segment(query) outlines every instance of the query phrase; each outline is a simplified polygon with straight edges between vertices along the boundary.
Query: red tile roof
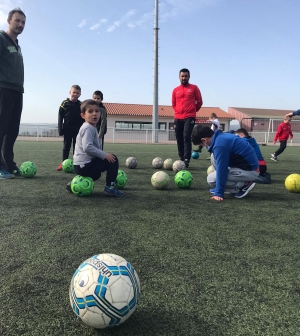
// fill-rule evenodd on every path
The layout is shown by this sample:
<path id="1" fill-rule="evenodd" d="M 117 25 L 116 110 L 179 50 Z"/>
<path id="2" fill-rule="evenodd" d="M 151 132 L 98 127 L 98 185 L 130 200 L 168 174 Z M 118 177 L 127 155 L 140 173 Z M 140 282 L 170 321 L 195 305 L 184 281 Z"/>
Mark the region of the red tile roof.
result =
<path id="1" fill-rule="evenodd" d="M 106 108 L 109 115 L 121 115 L 126 116 L 147 117 L 152 117 L 153 109 L 153 105 L 128 104 L 114 103 L 105 103 L 104 104 Z M 217 107 L 202 107 L 197 113 L 196 118 L 209 118 L 211 113 L 215 113 L 219 119 L 235 119 L 235 117 L 229 114 L 223 110 Z M 160 105 L 158 107 L 158 117 L 174 117 L 174 111 L 172 106 Z"/>

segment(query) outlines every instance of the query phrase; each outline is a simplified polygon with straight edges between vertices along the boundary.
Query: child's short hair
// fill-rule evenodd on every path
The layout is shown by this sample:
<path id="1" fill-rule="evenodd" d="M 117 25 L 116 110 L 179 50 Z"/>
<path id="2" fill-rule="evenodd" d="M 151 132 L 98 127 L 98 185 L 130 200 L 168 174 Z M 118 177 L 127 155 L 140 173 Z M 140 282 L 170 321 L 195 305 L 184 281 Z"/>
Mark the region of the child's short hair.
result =
<path id="1" fill-rule="evenodd" d="M 192 133 L 192 142 L 194 145 L 198 145 L 202 143 L 202 138 L 209 138 L 213 136 L 214 135 L 214 131 L 208 126 L 198 125 L 196 125 L 193 130 Z"/>
<path id="2" fill-rule="evenodd" d="M 99 105 L 95 100 L 91 99 L 86 99 L 88 100 L 83 101 L 80 108 L 81 109 L 81 113 L 85 114 L 86 110 L 88 105 L 94 105 L 98 107 Z"/>
<path id="3" fill-rule="evenodd" d="M 103 93 L 100 91 L 98 90 L 94 92 L 93 95 L 100 96 L 101 100 L 103 100 Z"/>
<path id="4" fill-rule="evenodd" d="M 72 84 L 71 89 L 73 88 L 80 91 L 81 93 L 81 87 L 78 85 L 73 85 Z"/>
<path id="5" fill-rule="evenodd" d="M 210 118 L 217 118 L 217 115 L 215 113 L 211 113 L 210 116 Z"/>
<path id="6" fill-rule="evenodd" d="M 237 130 L 236 129 L 235 134 L 242 134 L 247 138 L 251 137 L 250 136 L 246 129 L 242 128 L 241 128 Z"/>

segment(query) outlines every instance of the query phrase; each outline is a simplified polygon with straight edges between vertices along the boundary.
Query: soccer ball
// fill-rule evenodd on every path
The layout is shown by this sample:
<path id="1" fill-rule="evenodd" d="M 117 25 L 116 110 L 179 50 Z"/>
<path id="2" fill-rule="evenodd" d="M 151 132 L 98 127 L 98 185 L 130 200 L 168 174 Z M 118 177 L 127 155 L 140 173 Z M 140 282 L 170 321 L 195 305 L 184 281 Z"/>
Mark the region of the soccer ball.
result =
<path id="1" fill-rule="evenodd" d="M 199 157 L 199 152 L 192 152 L 192 158 L 194 159 L 198 159 Z"/>
<path id="2" fill-rule="evenodd" d="M 287 177 L 285 180 L 285 185 L 286 189 L 290 191 L 290 192 L 299 193 L 300 191 L 300 175 L 298 174 L 292 174 L 288 176 Z"/>
<path id="3" fill-rule="evenodd" d="M 80 196 L 87 196 L 91 194 L 94 189 L 94 181 L 89 177 L 85 177 L 78 175 L 76 176 L 75 176 L 71 182 L 71 190 L 75 195 Z"/>
<path id="4" fill-rule="evenodd" d="M 174 161 L 170 158 L 169 158 L 165 160 L 163 164 L 164 169 L 171 170 L 172 170 L 173 162 Z"/>
<path id="5" fill-rule="evenodd" d="M 127 176 L 123 170 L 118 170 L 118 174 L 116 178 L 115 184 L 116 188 L 120 189 L 124 187 L 126 184 L 128 179 Z"/>
<path id="6" fill-rule="evenodd" d="M 132 169 L 136 168 L 137 166 L 137 162 L 136 158 L 132 157 L 128 157 L 130 158 L 127 158 L 125 164 L 127 168 Z"/>
<path id="7" fill-rule="evenodd" d="M 190 187 L 192 185 L 193 179 L 193 178 L 190 172 L 185 170 L 180 170 L 175 176 L 174 181 L 175 179 L 175 184 L 180 188 L 181 188 L 185 189 Z"/>
<path id="8" fill-rule="evenodd" d="M 62 164 L 62 168 L 64 172 L 70 173 L 74 172 L 74 169 L 73 160 L 69 159 L 65 159 L 67 160 L 64 160 Z"/>
<path id="9" fill-rule="evenodd" d="M 75 272 L 72 278 L 69 291 L 70 304 L 77 317 L 90 327 L 102 329 L 117 326 L 124 322 L 133 314 L 137 307 L 140 296 L 140 283 L 138 275 L 132 265 L 123 258 L 114 254 L 100 254 L 91 257 L 82 263 Z"/>
<path id="10" fill-rule="evenodd" d="M 178 172 L 185 169 L 186 167 L 183 161 L 179 160 L 176 160 L 173 164 L 172 169 L 173 167 L 173 171 L 177 173 Z"/>
<path id="11" fill-rule="evenodd" d="M 37 168 L 35 164 L 33 162 L 27 161 L 22 164 L 19 169 L 20 169 L 20 174 L 24 177 L 32 177 L 36 174 L 37 170 Z"/>
<path id="12" fill-rule="evenodd" d="M 158 157 L 157 157 L 153 159 L 152 164 L 153 168 L 158 169 L 162 168 L 163 166 L 163 162 L 162 158 Z"/>
<path id="13" fill-rule="evenodd" d="M 212 165 L 208 167 L 207 171 L 207 175 L 208 175 L 215 171 L 215 169 Z"/>
<path id="14" fill-rule="evenodd" d="M 151 183 L 155 189 L 166 189 L 168 186 L 170 182 L 170 178 L 168 174 L 166 172 L 162 171 L 157 171 L 159 172 L 154 173 L 151 178 Z"/>

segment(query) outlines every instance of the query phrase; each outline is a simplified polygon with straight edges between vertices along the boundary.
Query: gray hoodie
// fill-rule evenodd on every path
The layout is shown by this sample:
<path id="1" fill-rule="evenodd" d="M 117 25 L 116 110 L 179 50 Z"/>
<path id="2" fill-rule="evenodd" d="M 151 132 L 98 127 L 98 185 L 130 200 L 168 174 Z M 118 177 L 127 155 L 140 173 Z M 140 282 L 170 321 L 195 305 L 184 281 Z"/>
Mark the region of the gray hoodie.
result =
<path id="1" fill-rule="evenodd" d="M 23 59 L 20 46 L 18 44 L 18 40 L 16 40 L 16 43 L 11 39 L 7 33 L 0 29 L 0 88 L 6 88 L 14 90 L 20 92 L 24 93 L 24 70 Z"/>
<path id="2" fill-rule="evenodd" d="M 77 136 L 76 141 L 75 150 L 73 160 L 74 165 L 80 165 L 82 166 L 92 161 L 93 158 L 97 157 L 103 160 L 105 159 L 106 153 L 101 150 L 102 146 L 102 139 L 98 137 L 97 128 L 86 122 L 81 126 L 81 127 Z"/>

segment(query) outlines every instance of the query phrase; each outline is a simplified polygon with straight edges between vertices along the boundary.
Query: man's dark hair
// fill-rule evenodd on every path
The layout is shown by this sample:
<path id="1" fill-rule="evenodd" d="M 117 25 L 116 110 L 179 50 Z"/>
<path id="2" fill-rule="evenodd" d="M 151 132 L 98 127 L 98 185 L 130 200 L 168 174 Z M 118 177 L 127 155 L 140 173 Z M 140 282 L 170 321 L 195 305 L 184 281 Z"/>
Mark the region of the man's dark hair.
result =
<path id="1" fill-rule="evenodd" d="M 209 138 L 213 136 L 214 135 L 214 131 L 208 126 L 198 125 L 196 125 L 193 130 L 192 133 L 192 142 L 194 145 L 198 145 L 202 143 L 202 138 Z"/>
<path id="2" fill-rule="evenodd" d="M 85 114 L 86 110 L 88 105 L 94 105 L 98 107 L 99 105 L 95 100 L 91 99 L 86 99 L 88 100 L 83 101 L 80 107 L 81 111 L 81 113 Z"/>
<path id="3" fill-rule="evenodd" d="M 179 72 L 179 76 L 181 72 L 187 72 L 190 76 L 190 71 L 186 68 L 181 69 Z"/>
<path id="4" fill-rule="evenodd" d="M 13 15 L 13 14 L 17 13 L 24 16 L 26 19 L 26 16 L 22 10 L 18 7 L 12 10 L 8 13 L 8 20 L 11 20 Z"/>
<path id="5" fill-rule="evenodd" d="M 242 134 L 247 138 L 251 138 L 251 137 L 247 131 L 246 129 L 242 128 L 241 128 L 237 130 L 236 129 L 235 134 Z"/>
<path id="6" fill-rule="evenodd" d="M 81 87 L 78 85 L 72 85 L 71 90 L 73 88 L 80 91 L 81 93 Z"/>
<path id="7" fill-rule="evenodd" d="M 100 91 L 98 90 L 94 92 L 93 95 L 101 96 L 100 97 L 102 101 L 103 99 L 103 93 Z"/>

